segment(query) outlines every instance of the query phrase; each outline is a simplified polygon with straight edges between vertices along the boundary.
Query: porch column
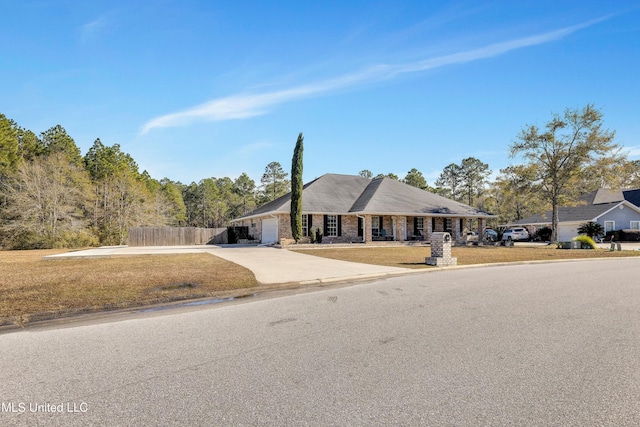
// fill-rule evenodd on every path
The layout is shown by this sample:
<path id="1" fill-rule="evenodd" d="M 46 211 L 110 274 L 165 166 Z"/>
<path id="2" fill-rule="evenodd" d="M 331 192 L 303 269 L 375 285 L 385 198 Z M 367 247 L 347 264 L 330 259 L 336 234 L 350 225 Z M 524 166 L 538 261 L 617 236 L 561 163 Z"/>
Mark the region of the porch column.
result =
<path id="1" fill-rule="evenodd" d="M 371 243 L 373 239 L 372 238 L 372 215 L 363 215 L 364 217 L 363 232 L 365 243 Z"/>
<path id="2" fill-rule="evenodd" d="M 425 241 L 430 241 L 433 231 L 432 224 L 433 226 L 433 221 L 432 217 L 424 217 L 424 222 L 426 222 L 427 223 L 422 225 L 427 227 L 424 228 L 425 236 Z"/>
<path id="3" fill-rule="evenodd" d="M 395 233 L 396 241 L 405 241 L 406 219 L 406 217 L 402 216 L 394 216 L 395 221 L 396 225 Z"/>
<path id="4" fill-rule="evenodd" d="M 468 218 L 462 218 L 461 220 L 462 224 L 461 235 L 460 239 L 466 242 L 467 238 L 467 233 L 471 231 Z"/>
<path id="5" fill-rule="evenodd" d="M 484 236 L 483 233 L 486 226 L 486 219 L 482 218 L 478 218 L 478 228 L 477 232 L 478 236 L 478 245 L 483 245 L 483 240 Z"/>
<path id="6" fill-rule="evenodd" d="M 457 242 L 460 241 L 461 237 L 460 222 L 460 218 L 452 218 L 453 227 L 452 228 L 452 238 L 453 242 Z"/>
<path id="7" fill-rule="evenodd" d="M 391 235 L 393 239 L 393 241 L 395 241 L 399 240 L 398 231 L 399 226 L 399 222 L 396 216 L 391 216 L 391 225 L 390 229 L 391 231 Z"/>

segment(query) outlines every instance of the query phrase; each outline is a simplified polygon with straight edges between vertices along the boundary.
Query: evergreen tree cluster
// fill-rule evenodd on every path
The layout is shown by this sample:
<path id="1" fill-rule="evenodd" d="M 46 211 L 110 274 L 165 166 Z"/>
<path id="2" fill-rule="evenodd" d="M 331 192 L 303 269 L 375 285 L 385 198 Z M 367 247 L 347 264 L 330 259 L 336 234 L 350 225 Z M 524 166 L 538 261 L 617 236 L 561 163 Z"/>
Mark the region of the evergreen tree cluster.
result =
<path id="1" fill-rule="evenodd" d="M 0 114 L 0 247 L 6 249 L 26 249 L 126 244 L 129 228 L 136 226 L 172 226 L 223 227 L 229 225 L 230 220 L 288 192 L 289 182 L 279 163 L 273 162 L 267 166 L 261 189 L 245 172 L 234 180 L 228 177 L 213 177 L 186 184 L 166 178 L 157 181 L 146 171 L 141 172 L 135 160 L 117 144 L 109 146 L 97 138 L 84 157 L 73 139 L 60 124 L 37 135 Z"/>

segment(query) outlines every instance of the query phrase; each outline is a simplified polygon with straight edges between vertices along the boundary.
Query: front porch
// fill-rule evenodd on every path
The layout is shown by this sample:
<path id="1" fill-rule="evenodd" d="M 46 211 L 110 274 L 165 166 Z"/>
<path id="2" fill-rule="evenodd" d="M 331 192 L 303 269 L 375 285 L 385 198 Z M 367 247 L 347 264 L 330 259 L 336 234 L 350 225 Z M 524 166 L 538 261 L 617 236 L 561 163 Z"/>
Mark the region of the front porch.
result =
<path id="1" fill-rule="evenodd" d="M 486 225 L 486 218 L 471 218 L 430 216 L 350 214 L 336 215 L 314 214 L 303 214 L 303 236 L 299 243 L 309 243 L 317 241 L 317 236 L 322 233 L 322 243 L 341 244 L 356 244 L 360 243 L 377 244 L 388 242 L 413 242 L 417 244 L 430 241 L 433 232 L 449 232 L 454 242 L 461 244 L 467 242 L 467 233 L 474 230 L 470 226 L 472 223 L 480 236 Z M 293 242 L 289 215 L 280 214 L 271 218 L 264 218 L 242 221 L 240 225 L 247 226 L 250 234 L 255 240 L 264 243 L 278 243 L 287 245 Z M 267 221 L 269 225 L 269 233 L 265 233 Z"/>
<path id="2" fill-rule="evenodd" d="M 450 233 L 454 241 L 460 243 L 467 243 L 467 233 L 474 232 L 481 236 L 486 226 L 486 218 L 471 218 L 426 216 L 382 215 L 364 215 L 360 222 L 364 230 L 364 243 L 393 242 L 423 242 L 430 241 L 433 232 L 446 232 Z M 474 226 L 469 225 L 475 222 Z"/>

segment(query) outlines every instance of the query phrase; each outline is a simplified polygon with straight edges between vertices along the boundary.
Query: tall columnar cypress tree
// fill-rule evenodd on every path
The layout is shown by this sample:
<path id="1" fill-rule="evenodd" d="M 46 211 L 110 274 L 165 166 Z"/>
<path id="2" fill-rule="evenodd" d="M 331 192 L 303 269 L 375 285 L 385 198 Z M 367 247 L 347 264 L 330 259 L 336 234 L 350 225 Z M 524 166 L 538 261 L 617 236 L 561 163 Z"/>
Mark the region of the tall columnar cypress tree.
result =
<path id="1" fill-rule="evenodd" d="M 292 160 L 291 179 L 291 206 L 290 215 L 292 234 L 293 239 L 298 242 L 302 236 L 302 214 L 303 168 L 303 134 L 299 133 Z"/>

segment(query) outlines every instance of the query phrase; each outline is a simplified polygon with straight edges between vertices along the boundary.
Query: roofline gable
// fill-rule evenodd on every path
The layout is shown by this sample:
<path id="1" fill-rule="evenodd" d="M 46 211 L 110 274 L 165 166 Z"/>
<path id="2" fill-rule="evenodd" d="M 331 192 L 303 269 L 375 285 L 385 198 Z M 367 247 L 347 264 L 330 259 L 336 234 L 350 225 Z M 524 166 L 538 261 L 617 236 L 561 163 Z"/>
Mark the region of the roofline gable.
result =
<path id="1" fill-rule="evenodd" d="M 622 201 L 594 218 L 594 221 L 599 218 L 618 208 L 622 205 L 623 205 L 632 209 L 639 213 L 640 213 L 640 207 L 637 206 L 632 203 L 628 202 L 627 200 Z"/>
<path id="2" fill-rule="evenodd" d="M 326 174 L 304 185 L 303 190 L 303 214 L 356 215 L 397 215 L 423 217 L 482 218 L 496 217 L 495 215 L 450 199 L 387 177 L 370 179 L 354 175 Z M 232 220 L 232 222 L 266 216 L 290 213 L 285 208 L 292 196 L 288 193 L 259 207 L 248 213 Z"/>

